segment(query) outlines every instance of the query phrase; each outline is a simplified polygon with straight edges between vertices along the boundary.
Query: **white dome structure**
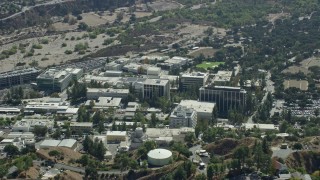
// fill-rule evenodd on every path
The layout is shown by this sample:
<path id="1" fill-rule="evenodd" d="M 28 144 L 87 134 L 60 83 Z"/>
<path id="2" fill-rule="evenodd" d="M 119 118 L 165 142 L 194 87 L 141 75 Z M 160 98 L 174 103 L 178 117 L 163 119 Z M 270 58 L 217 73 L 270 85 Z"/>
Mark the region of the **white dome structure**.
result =
<path id="1" fill-rule="evenodd" d="M 135 131 L 135 137 L 137 138 L 141 138 L 143 135 L 143 128 L 139 127 L 137 127 Z"/>
<path id="2" fill-rule="evenodd" d="M 163 166 L 169 164 L 172 159 L 172 152 L 168 150 L 164 149 L 155 149 L 148 152 L 148 163 L 154 166 Z"/>

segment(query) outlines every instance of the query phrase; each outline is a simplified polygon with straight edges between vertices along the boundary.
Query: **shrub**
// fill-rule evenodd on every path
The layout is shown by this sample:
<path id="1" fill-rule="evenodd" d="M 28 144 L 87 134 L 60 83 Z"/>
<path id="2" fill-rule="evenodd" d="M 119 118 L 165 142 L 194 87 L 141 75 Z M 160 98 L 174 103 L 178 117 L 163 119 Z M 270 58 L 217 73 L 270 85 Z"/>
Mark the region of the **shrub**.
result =
<path id="1" fill-rule="evenodd" d="M 47 39 L 43 39 L 39 42 L 42 44 L 48 44 L 49 42 L 49 40 Z"/>
<path id="2" fill-rule="evenodd" d="M 71 50 L 67 50 L 63 53 L 68 54 L 72 54 L 72 51 Z"/>
<path id="3" fill-rule="evenodd" d="M 31 48 L 36 49 L 42 49 L 42 46 L 39 44 L 35 44 L 31 46 L 33 47 Z"/>
<path id="4" fill-rule="evenodd" d="M 60 155 L 60 151 L 59 153 L 57 150 L 53 150 L 49 152 L 48 155 L 51 156 L 56 156 Z"/>
<path id="5" fill-rule="evenodd" d="M 68 45 L 66 43 L 62 43 L 61 47 L 66 47 Z"/>

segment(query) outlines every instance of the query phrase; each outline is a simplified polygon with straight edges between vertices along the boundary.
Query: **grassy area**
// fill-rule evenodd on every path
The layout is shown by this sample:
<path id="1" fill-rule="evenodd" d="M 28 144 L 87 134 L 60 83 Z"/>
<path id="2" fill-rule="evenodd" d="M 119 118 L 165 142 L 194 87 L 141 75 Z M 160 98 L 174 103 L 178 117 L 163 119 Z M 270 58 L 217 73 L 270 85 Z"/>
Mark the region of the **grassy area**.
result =
<path id="1" fill-rule="evenodd" d="M 204 61 L 203 63 L 196 65 L 197 68 L 201 68 L 206 69 L 211 67 L 215 67 L 221 65 L 219 64 L 224 64 L 224 62 L 208 62 Z"/>

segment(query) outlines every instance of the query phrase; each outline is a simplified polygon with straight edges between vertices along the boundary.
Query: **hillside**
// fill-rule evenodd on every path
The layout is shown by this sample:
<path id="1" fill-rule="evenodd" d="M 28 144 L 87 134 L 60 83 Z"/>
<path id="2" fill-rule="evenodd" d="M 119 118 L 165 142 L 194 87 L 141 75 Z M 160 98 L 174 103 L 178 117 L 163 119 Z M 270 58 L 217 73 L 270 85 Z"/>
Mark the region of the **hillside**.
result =
<path id="1" fill-rule="evenodd" d="M 72 150 L 68 148 L 60 147 L 53 147 L 51 148 L 45 149 L 41 149 L 36 152 L 38 156 L 39 156 L 44 159 L 55 161 L 61 163 L 68 164 L 70 160 L 76 160 L 78 159 L 83 155 L 79 153 Z M 57 156 L 49 156 L 48 152 L 55 150 L 59 152 L 60 154 Z"/>
<path id="2" fill-rule="evenodd" d="M 245 146 L 250 147 L 254 145 L 254 142 L 258 139 L 250 137 L 248 138 L 246 138 L 239 140 L 231 138 L 226 138 L 218 141 L 207 145 L 203 148 L 208 151 L 207 152 L 219 155 L 221 156 L 230 157 L 232 153 L 237 147 L 241 146 Z"/>
<path id="3" fill-rule="evenodd" d="M 289 155 L 285 162 L 287 162 L 286 163 L 288 167 L 293 169 L 302 168 L 306 170 L 308 174 L 309 173 L 312 173 L 317 170 L 318 170 L 318 167 L 320 167 L 320 152 L 319 150 L 317 151 L 303 151 L 295 152 Z"/>

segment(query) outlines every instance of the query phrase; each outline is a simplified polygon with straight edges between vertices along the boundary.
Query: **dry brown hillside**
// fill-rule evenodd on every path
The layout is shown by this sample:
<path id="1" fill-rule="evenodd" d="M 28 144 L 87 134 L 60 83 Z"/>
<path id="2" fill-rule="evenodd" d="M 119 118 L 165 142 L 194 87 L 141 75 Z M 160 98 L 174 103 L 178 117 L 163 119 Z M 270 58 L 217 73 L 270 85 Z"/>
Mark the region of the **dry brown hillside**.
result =
<path id="1" fill-rule="evenodd" d="M 317 151 L 301 151 L 290 154 L 286 160 L 286 165 L 290 168 L 295 169 L 299 167 L 304 168 L 308 173 L 312 173 L 317 170 L 320 166 L 320 152 L 319 150 Z"/>
<path id="2" fill-rule="evenodd" d="M 226 138 L 218 141 L 207 145 L 203 148 L 208 151 L 206 152 L 212 153 L 223 156 L 230 156 L 235 149 L 237 147 L 241 146 L 245 146 L 250 147 L 254 145 L 255 140 L 258 140 L 255 138 L 250 137 L 246 138 L 239 140 L 231 138 Z"/>
<path id="3" fill-rule="evenodd" d="M 60 147 L 51 147 L 53 148 L 41 149 L 36 152 L 38 156 L 39 156 L 44 159 L 55 161 L 61 163 L 68 164 L 70 159 L 76 160 L 78 159 L 83 155 L 78 152 L 76 152 L 68 148 Z M 60 152 L 60 155 L 56 157 L 52 156 L 49 156 L 48 152 L 52 151 L 54 150 L 58 150 L 56 151 Z"/>

